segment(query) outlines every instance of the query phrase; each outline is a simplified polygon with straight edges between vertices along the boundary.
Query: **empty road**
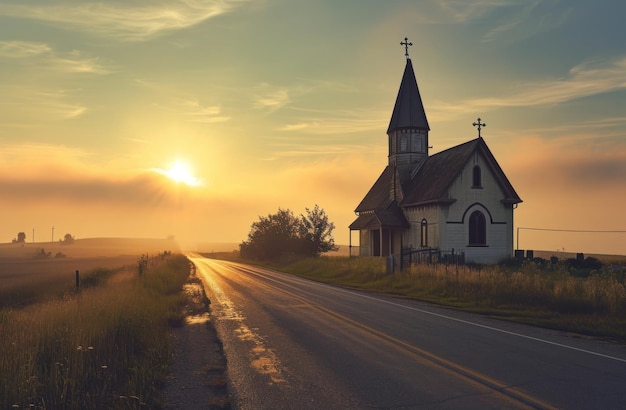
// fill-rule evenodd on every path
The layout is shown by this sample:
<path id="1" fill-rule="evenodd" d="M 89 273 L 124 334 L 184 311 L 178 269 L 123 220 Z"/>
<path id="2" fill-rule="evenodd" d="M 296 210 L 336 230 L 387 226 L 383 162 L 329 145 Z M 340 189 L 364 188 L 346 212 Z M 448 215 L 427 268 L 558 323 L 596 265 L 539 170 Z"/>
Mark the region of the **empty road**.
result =
<path id="1" fill-rule="evenodd" d="M 577 409 L 626 409 L 626 348 L 621 345 L 575 337 L 559 332 L 499 321 L 480 316 L 440 308 L 424 303 L 381 296 L 326 285 L 257 267 L 203 258 L 195 253 L 188 257 L 196 266 L 211 301 L 212 315 L 227 356 L 229 380 L 235 408 L 246 409 L 449 409 L 554 408 Z"/>

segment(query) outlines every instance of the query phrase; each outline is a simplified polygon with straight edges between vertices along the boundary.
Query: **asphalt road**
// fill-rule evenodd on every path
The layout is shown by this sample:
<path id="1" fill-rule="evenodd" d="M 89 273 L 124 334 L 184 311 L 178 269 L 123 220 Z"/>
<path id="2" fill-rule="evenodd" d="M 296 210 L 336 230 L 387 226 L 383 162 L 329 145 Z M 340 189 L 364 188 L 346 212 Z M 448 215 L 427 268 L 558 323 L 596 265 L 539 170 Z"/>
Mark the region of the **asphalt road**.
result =
<path id="1" fill-rule="evenodd" d="M 626 346 L 568 335 L 564 333 L 505 322 L 437 307 L 419 302 L 386 297 L 325 285 L 261 268 L 203 258 L 198 255 L 189 255 L 205 285 L 215 323 L 227 356 L 229 380 L 235 408 L 246 409 L 422 409 L 460 408 L 468 409 L 539 408 L 590 409 L 626 409 Z"/>

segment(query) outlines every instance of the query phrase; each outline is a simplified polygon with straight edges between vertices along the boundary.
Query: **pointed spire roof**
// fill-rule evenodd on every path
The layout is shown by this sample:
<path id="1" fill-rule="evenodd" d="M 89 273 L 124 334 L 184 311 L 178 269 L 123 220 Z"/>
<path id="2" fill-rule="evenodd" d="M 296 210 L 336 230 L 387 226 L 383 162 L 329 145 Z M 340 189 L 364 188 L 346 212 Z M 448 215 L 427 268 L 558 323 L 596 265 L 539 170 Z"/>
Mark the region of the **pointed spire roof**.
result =
<path id="1" fill-rule="evenodd" d="M 430 130 L 413 70 L 411 59 L 407 57 L 407 62 L 396 101 L 387 134 L 397 129 L 404 128 L 418 128 Z"/>

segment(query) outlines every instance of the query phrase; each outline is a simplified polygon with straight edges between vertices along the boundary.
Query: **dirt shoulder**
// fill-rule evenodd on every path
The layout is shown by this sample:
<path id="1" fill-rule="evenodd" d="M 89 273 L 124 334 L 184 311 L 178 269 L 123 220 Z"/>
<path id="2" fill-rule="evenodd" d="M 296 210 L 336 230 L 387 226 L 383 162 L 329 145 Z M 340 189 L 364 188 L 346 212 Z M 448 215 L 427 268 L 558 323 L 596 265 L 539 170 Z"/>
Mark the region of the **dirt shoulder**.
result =
<path id="1" fill-rule="evenodd" d="M 188 303 L 186 307 L 186 323 L 181 327 L 174 329 L 174 341 L 173 358 L 164 394 L 166 409 L 231 409 L 231 404 L 227 386 L 226 361 L 221 342 L 211 319 L 209 306 L 210 302 L 206 296 L 200 280 L 193 270 L 189 282 L 185 285 L 185 290 L 188 296 Z"/>

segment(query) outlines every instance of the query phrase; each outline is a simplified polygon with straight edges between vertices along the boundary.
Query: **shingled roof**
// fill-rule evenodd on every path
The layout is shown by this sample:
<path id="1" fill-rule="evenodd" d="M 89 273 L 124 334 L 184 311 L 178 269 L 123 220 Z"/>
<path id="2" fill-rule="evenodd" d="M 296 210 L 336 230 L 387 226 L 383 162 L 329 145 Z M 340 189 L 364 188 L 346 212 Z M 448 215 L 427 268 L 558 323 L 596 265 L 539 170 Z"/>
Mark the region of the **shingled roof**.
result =
<path id="1" fill-rule="evenodd" d="M 387 132 L 388 134 L 396 129 L 407 128 L 414 128 L 430 130 L 419 91 L 412 65 L 411 59 L 407 59 L 407 61 L 392 115 Z"/>
<path id="2" fill-rule="evenodd" d="M 492 170 L 497 181 L 504 194 L 503 201 L 510 203 L 518 203 L 522 201 L 515 191 L 483 139 L 480 137 L 443 151 L 429 157 L 413 178 L 405 186 L 405 196 L 400 205 L 402 207 L 413 206 L 431 203 L 442 203 L 455 201 L 447 195 L 449 189 L 476 150 L 481 153 Z"/>
<path id="3" fill-rule="evenodd" d="M 449 189 L 476 150 L 481 153 L 492 170 L 498 183 L 504 194 L 503 201 L 512 204 L 522 202 L 489 149 L 483 139 L 481 137 L 440 152 L 428 157 L 415 176 L 403 186 L 404 198 L 397 204 L 401 208 L 423 205 L 430 203 L 441 203 L 452 202 L 456 199 L 448 197 Z M 365 213 L 386 211 L 394 202 L 390 195 L 393 182 L 394 173 L 392 167 L 387 166 L 354 212 Z"/>
<path id="4" fill-rule="evenodd" d="M 349 227 L 350 230 L 377 229 L 381 226 L 385 228 L 401 228 L 406 229 L 410 227 L 408 222 L 402 211 L 394 201 L 385 210 L 378 210 L 371 212 L 367 212 L 360 215 L 357 218 Z"/>
<path id="5" fill-rule="evenodd" d="M 387 165 L 384 170 L 365 196 L 354 212 L 363 212 L 386 209 L 393 201 L 391 197 L 390 191 L 393 181 L 393 168 Z"/>

